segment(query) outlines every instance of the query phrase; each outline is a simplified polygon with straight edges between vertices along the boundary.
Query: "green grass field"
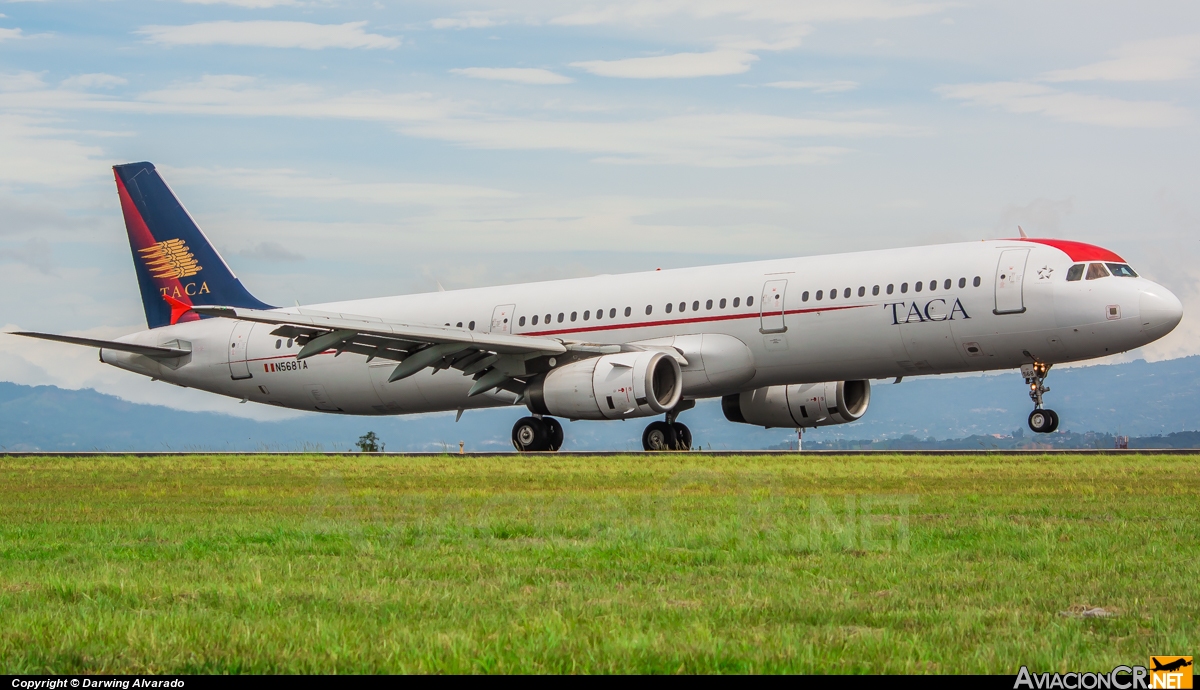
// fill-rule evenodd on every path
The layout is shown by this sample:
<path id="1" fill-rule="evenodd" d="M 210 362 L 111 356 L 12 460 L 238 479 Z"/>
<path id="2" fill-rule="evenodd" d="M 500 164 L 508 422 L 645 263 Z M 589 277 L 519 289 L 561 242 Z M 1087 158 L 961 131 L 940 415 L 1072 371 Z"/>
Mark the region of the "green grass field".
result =
<path id="1" fill-rule="evenodd" d="M 5 673 L 146 672 L 366 672 L 1015 672 L 1022 663 L 1034 670 L 1110 670 L 1115 664 L 1145 664 L 1149 654 L 1194 654 L 1200 637 L 1200 460 L 1183 456 L 981 457 L 714 457 L 698 454 L 607 457 L 202 456 L 159 458 L 0 458 L 0 659 Z M 1082 620 L 1059 613 L 1103 606 L 1114 618 Z"/>

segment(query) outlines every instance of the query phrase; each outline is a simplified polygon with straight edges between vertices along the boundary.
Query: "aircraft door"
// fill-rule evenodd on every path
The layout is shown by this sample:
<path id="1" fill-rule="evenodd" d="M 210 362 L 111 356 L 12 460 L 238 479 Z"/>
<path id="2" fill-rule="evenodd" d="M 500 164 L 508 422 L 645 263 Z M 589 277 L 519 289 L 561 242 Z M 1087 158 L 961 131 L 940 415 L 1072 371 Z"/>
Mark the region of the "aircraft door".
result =
<path id="1" fill-rule="evenodd" d="M 1008 249 L 1001 252 L 995 278 L 995 303 L 994 314 L 1018 314 L 1026 311 L 1023 301 L 1023 278 L 1030 249 Z"/>
<path id="2" fill-rule="evenodd" d="M 228 352 L 228 363 L 232 380 L 236 380 L 252 378 L 247 361 L 248 345 L 251 332 L 255 325 L 254 323 L 240 320 L 235 322 L 233 329 L 230 336 Z"/>
<path id="3" fill-rule="evenodd" d="M 515 305 L 510 304 L 506 305 L 500 305 L 496 307 L 493 313 L 490 332 L 495 333 L 511 333 L 512 317 L 515 310 Z"/>
<path id="4" fill-rule="evenodd" d="M 760 306 L 760 332 L 764 334 L 786 332 L 785 317 L 785 295 L 787 280 L 770 280 L 764 284 Z"/>

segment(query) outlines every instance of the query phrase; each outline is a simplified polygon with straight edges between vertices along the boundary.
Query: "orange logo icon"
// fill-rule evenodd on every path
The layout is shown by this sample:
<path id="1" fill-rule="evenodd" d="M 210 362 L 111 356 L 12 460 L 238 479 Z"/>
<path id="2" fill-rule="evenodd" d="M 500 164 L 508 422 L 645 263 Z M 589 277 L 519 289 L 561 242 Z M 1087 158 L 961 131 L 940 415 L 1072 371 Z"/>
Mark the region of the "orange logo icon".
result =
<path id="1" fill-rule="evenodd" d="M 1193 662 L 1191 656 L 1151 656 L 1150 661 L 1150 688 L 1157 689 L 1185 690 L 1193 688 Z"/>
<path id="2" fill-rule="evenodd" d="M 181 278 L 195 275 L 202 269 L 185 243 L 179 239 L 172 239 L 157 243 L 150 247 L 139 250 L 147 266 L 154 278 Z"/>

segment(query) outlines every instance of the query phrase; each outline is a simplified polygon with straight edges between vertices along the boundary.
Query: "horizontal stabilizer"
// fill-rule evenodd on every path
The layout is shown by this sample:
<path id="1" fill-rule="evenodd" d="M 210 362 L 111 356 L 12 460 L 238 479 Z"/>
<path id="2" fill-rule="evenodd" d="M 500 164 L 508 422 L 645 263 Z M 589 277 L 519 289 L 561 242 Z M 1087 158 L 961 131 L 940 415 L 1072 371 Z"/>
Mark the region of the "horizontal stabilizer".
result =
<path id="1" fill-rule="evenodd" d="M 128 352 L 158 359 L 181 357 L 190 354 L 190 350 L 185 350 L 176 348 L 147 346 L 121 342 L 52 334 L 29 332 L 13 332 L 9 334 L 79 345 Z"/>

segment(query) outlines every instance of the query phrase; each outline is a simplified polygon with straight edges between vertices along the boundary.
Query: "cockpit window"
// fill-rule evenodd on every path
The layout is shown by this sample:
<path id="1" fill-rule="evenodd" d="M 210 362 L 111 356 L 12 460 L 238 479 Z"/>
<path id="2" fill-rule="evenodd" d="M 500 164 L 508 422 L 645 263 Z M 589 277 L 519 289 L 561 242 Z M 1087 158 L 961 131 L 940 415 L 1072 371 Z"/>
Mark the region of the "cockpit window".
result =
<path id="1" fill-rule="evenodd" d="M 1086 277 L 1087 280 L 1092 280 L 1110 276 L 1110 274 L 1103 264 L 1097 263 L 1093 263 L 1088 265 Z"/>
<path id="2" fill-rule="evenodd" d="M 1126 264 L 1108 263 L 1110 264 L 1106 264 L 1113 276 L 1122 277 L 1137 277 L 1137 274 Z"/>
<path id="3" fill-rule="evenodd" d="M 1070 282 L 1078 281 L 1082 279 L 1086 265 L 1084 264 L 1075 264 L 1069 268 L 1065 279 Z"/>

